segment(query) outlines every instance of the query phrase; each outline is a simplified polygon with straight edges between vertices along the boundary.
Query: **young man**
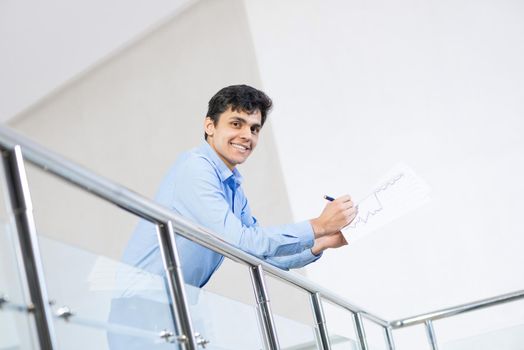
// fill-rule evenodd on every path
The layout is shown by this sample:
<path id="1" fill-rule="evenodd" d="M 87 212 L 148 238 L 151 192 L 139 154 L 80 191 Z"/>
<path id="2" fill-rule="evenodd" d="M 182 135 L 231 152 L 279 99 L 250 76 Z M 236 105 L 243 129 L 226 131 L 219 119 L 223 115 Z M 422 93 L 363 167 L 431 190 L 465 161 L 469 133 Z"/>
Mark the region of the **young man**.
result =
<path id="1" fill-rule="evenodd" d="M 208 112 L 204 122 L 205 140 L 201 146 L 181 155 L 165 177 L 156 196 L 157 201 L 169 207 L 177 213 L 211 230 L 231 244 L 278 267 L 285 269 L 301 267 L 317 260 L 324 249 L 341 247 L 347 243 L 339 231 L 354 219 L 356 211 L 350 196 L 343 196 L 327 203 L 319 217 L 293 224 L 263 228 L 252 215 L 241 185 L 243 180 L 236 166 L 245 162 L 255 149 L 272 102 L 263 92 L 245 85 L 236 85 L 223 88 L 210 100 Z M 177 235 L 177 246 L 186 283 L 199 287 L 204 286 L 223 260 L 223 256 Z M 152 225 L 143 222 L 137 228 L 124 254 L 123 262 L 160 275 L 164 273 L 156 235 Z"/>

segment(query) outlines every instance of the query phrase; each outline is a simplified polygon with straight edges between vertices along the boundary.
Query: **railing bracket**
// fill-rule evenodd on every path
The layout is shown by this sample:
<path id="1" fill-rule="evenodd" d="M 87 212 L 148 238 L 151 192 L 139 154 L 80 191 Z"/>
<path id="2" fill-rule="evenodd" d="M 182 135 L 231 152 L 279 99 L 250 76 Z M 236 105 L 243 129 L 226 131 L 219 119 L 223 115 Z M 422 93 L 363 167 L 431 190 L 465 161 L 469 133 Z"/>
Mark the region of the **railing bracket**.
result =
<path id="1" fill-rule="evenodd" d="M 55 314 L 58 318 L 61 318 L 68 322 L 70 318 L 74 316 L 74 314 L 69 307 L 65 306 L 58 308 Z"/>
<path id="2" fill-rule="evenodd" d="M 168 343 L 173 343 L 174 341 L 174 333 L 165 329 L 159 333 L 159 337 L 162 339 L 163 339 Z M 183 335 L 178 337 L 175 339 L 179 342 L 185 342 L 187 339 L 188 338 Z"/>
<path id="3" fill-rule="evenodd" d="M 210 341 L 204 338 L 200 333 L 196 332 L 195 333 L 195 337 L 198 345 L 205 349 L 208 343 L 209 345 Z"/>

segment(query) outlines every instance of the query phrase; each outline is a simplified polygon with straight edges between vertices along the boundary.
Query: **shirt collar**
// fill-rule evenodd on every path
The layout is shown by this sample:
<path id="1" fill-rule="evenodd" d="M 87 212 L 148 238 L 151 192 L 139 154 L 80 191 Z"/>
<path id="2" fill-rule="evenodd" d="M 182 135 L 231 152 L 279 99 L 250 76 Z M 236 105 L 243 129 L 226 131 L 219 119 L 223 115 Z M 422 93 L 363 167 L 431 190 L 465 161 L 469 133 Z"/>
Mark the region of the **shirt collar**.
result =
<path id="1" fill-rule="evenodd" d="M 224 162 L 218 155 L 215 151 L 207 141 L 203 141 L 198 150 L 210 160 L 214 165 L 218 171 L 219 177 L 222 183 L 227 183 L 231 188 L 234 184 L 234 188 L 232 188 L 234 190 L 240 186 L 243 180 L 243 178 L 239 171 L 235 168 L 231 171 Z"/>

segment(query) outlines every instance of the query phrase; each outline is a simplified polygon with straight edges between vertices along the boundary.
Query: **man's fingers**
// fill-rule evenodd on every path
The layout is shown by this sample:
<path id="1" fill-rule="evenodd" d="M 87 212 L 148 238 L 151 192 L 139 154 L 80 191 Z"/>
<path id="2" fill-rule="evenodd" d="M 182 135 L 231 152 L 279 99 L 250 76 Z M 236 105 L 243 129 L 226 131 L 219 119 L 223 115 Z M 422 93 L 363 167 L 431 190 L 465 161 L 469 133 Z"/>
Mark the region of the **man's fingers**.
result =
<path id="1" fill-rule="evenodd" d="M 357 211 L 356 207 L 350 207 L 352 208 L 348 208 L 345 212 L 346 216 L 349 218 L 353 216 L 356 216 Z"/>
<path id="2" fill-rule="evenodd" d="M 352 222 L 356 217 L 357 216 L 357 212 L 356 211 L 350 215 L 349 219 L 348 224 Z"/>
<path id="3" fill-rule="evenodd" d="M 351 196 L 349 195 L 344 195 L 342 196 L 341 196 L 335 199 L 335 201 L 340 202 L 346 202 L 351 201 Z"/>
<path id="4" fill-rule="evenodd" d="M 345 209 L 347 209 L 354 208 L 355 206 L 353 201 L 351 200 L 343 203 Z"/>
<path id="5" fill-rule="evenodd" d="M 331 205 L 336 206 L 341 209 L 344 210 L 346 210 L 350 208 L 355 206 L 353 201 L 351 199 L 347 200 L 342 200 L 341 198 L 343 197 L 341 197 L 337 199 L 338 200 L 332 202 Z M 349 195 L 348 197 L 350 198 Z"/>

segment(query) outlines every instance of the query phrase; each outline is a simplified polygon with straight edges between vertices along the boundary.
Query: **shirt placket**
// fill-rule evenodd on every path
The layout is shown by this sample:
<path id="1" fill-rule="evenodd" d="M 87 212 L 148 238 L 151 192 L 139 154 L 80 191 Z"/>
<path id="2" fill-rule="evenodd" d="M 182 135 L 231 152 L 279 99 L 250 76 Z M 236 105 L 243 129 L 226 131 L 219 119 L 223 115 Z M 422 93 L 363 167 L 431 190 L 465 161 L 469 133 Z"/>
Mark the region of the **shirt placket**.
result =
<path id="1" fill-rule="evenodd" d="M 238 187 L 234 177 L 230 177 L 227 181 L 227 184 L 230 189 L 232 194 L 231 197 L 231 208 L 233 213 L 236 214 L 235 209 L 235 203 L 236 191 Z"/>

